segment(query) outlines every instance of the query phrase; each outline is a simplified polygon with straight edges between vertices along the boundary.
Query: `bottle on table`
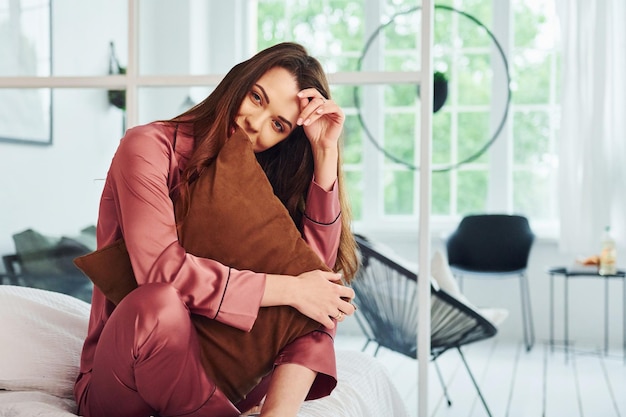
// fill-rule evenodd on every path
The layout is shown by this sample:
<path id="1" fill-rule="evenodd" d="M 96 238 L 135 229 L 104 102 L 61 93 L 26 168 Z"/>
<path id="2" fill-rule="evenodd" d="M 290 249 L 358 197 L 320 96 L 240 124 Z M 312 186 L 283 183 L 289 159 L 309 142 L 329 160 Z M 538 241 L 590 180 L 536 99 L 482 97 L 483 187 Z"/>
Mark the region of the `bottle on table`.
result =
<path id="1" fill-rule="evenodd" d="M 612 275 L 617 272 L 616 255 L 616 246 L 615 241 L 611 235 L 609 225 L 605 229 L 604 235 L 602 239 L 602 247 L 600 255 L 599 270 L 599 275 Z"/>

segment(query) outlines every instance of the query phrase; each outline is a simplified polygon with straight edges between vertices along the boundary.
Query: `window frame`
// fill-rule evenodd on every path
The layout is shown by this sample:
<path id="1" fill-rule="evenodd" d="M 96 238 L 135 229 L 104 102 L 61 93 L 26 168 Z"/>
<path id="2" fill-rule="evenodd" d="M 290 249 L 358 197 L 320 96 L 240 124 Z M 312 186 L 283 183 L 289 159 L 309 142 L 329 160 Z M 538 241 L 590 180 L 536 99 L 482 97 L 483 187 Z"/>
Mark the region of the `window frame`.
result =
<path id="1" fill-rule="evenodd" d="M 53 75 L 41 77 L 0 77 L 0 88 L 97 88 L 126 90 L 126 125 L 130 127 L 139 124 L 139 90 L 143 87 L 213 87 L 220 82 L 225 74 L 219 73 L 203 75 L 141 75 L 138 70 L 138 17 L 140 0 L 128 0 L 128 40 L 127 73 L 120 75 L 63 77 Z M 364 138 L 362 164 L 348 165 L 345 169 L 360 170 L 363 174 L 363 205 L 362 218 L 354 222 L 354 229 L 361 233 L 393 232 L 414 234 L 418 231 L 419 207 L 419 171 L 414 172 L 414 212 L 409 215 L 384 215 L 384 192 L 381 174 L 384 157 Z M 517 107 L 511 104 L 507 121 L 499 137 L 489 149 L 487 212 L 513 212 L 512 147 L 513 136 L 511 118 Z M 328 74 L 330 84 L 335 86 L 410 84 L 418 85 L 422 76 L 419 71 L 397 72 L 373 71 L 335 72 Z M 492 31 L 498 38 L 505 52 L 509 56 L 512 49 L 512 27 L 509 23 L 512 18 L 511 5 L 515 0 L 503 1 L 492 0 L 493 14 Z M 368 2 L 365 15 L 366 33 L 370 33 L 380 24 L 381 0 L 363 0 Z M 434 233 L 450 231 L 460 220 L 458 215 L 441 216 L 437 215 L 430 218 Z M 557 219 L 532 226 L 541 235 L 555 236 L 558 231 Z M 497 94 L 498 99 L 491 103 L 491 128 L 498 122 L 501 108 L 505 105 Z M 502 85 L 503 74 L 495 70 L 492 85 Z M 245 0 L 234 0 L 233 5 L 237 10 L 244 10 Z M 555 133 L 552 128 L 550 141 L 555 142 Z M 451 186 L 453 200 L 456 188 Z M 255 13 L 249 13 L 249 18 L 256 18 Z M 420 146 L 417 138 L 415 148 Z"/>

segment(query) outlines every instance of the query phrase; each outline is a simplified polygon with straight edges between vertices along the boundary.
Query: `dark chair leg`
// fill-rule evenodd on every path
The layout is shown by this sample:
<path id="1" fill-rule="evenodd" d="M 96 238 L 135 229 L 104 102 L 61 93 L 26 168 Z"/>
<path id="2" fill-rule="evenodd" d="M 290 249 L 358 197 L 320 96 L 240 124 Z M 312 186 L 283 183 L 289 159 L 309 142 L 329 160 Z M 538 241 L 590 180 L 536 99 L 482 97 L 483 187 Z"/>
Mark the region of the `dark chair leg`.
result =
<path id="1" fill-rule="evenodd" d="M 527 304 L 528 319 L 531 338 L 531 349 L 533 345 L 534 347 L 535 339 L 534 322 L 532 312 L 532 304 L 530 294 L 530 289 L 528 277 L 525 272 L 524 279 L 526 284 Z"/>
<path id="2" fill-rule="evenodd" d="M 446 399 L 448 406 L 451 406 L 452 403 L 447 390 L 447 386 L 444 380 L 439 367 L 435 359 L 434 358 L 433 363 L 439 380 L 442 387 L 444 396 Z"/>
<path id="3" fill-rule="evenodd" d="M 375 357 L 376 357 L 378 353 L 381 346 L 380 347 L 380 343 L 379 346 L 378 344 L 373 355 Z"/>
<path id="4" fill-rule="evenodd" d="M 526 274 L 522 273 L 520 276 L 520 285 L 521 301 L 523 324 L 525 346 L 527 351 L 529 351 L 533 348 L 535 340 L 534 325 L 533 321 L 531 303 L 528 279 Z"/>
<path id="5" fill-rule="evenodd" d="M 493 417 L 490 410 L 474 377 L 472 372 L 467 363 L 460 347 L 457 347 L 457 350 L 459 353 L 466 369 L 476 389 L 480 399 L 483 404 L 486 411 L 489 417 Z"/>
<path id="6" fill-rule="evenodd" d="M 371 341 L 370 339 L 367 339 L 366 343 L 364 345 L 361 350 L 361 352 L 364 352 L 367 347 Z"/>

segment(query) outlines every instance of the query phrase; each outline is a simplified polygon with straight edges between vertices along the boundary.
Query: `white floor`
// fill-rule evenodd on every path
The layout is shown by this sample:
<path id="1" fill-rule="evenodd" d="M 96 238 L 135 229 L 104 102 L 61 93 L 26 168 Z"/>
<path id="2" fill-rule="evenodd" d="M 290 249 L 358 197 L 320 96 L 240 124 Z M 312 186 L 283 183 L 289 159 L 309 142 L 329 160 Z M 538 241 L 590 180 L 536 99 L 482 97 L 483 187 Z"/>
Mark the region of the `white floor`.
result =
<path id="1" fill-rule="evenodd" d="M 606 355 L 586 347 L 579 347 L 570 353 L 567 361 L 563 346 L 556 346 L 553 351 L 546 341 L 538 341 L 530 352 L 526 352 L 521 343 L 502 341 L 496 338 L 466 346 L 463 350 L 466 359 L 482 391 L 493 417 L 626 417 L 626 364 L 621 350 L 611 351 Z M 429 365 L 429 417 L 482 417 L 488 415 L 479 398 L 457 351 L 448 351 L 437 360 L 448 389 L 452 404 L 448 407 L 434 365 Z M 381 348 L 376 357 L 388 369 L 412 416 L 417 416 L 417 404 L 418 368 L 417 361 L 394 352 Z M 338 334 L 336 341 L 336 349 L 360 351 L 365 343 L 364 337 Z M 373 354 L 374 348 L 371 344 L 366 351 Z"/>

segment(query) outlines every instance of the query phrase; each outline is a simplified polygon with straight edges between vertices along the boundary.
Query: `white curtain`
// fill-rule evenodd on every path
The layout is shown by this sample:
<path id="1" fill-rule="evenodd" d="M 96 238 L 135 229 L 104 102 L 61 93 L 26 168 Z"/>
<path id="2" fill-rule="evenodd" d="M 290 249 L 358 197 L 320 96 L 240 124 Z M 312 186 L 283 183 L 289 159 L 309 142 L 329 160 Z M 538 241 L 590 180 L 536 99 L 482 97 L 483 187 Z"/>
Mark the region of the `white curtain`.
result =
<path id="1" fill-rule="evenodd" d="M 626 27 L 626 2 L 622 0 L 557 0 L 557 11 L 559 16 L 563 49 L 563 87 L 561 125 L 559 142 L 560 220 L 560 250 L 582 256 L 599 253 L 601 237 L 605 226 L 610 225 L 613 236 L 617 239 L 623 258 L 618 252 L 618 265 L 624 265 L 626 236 Z"/>

